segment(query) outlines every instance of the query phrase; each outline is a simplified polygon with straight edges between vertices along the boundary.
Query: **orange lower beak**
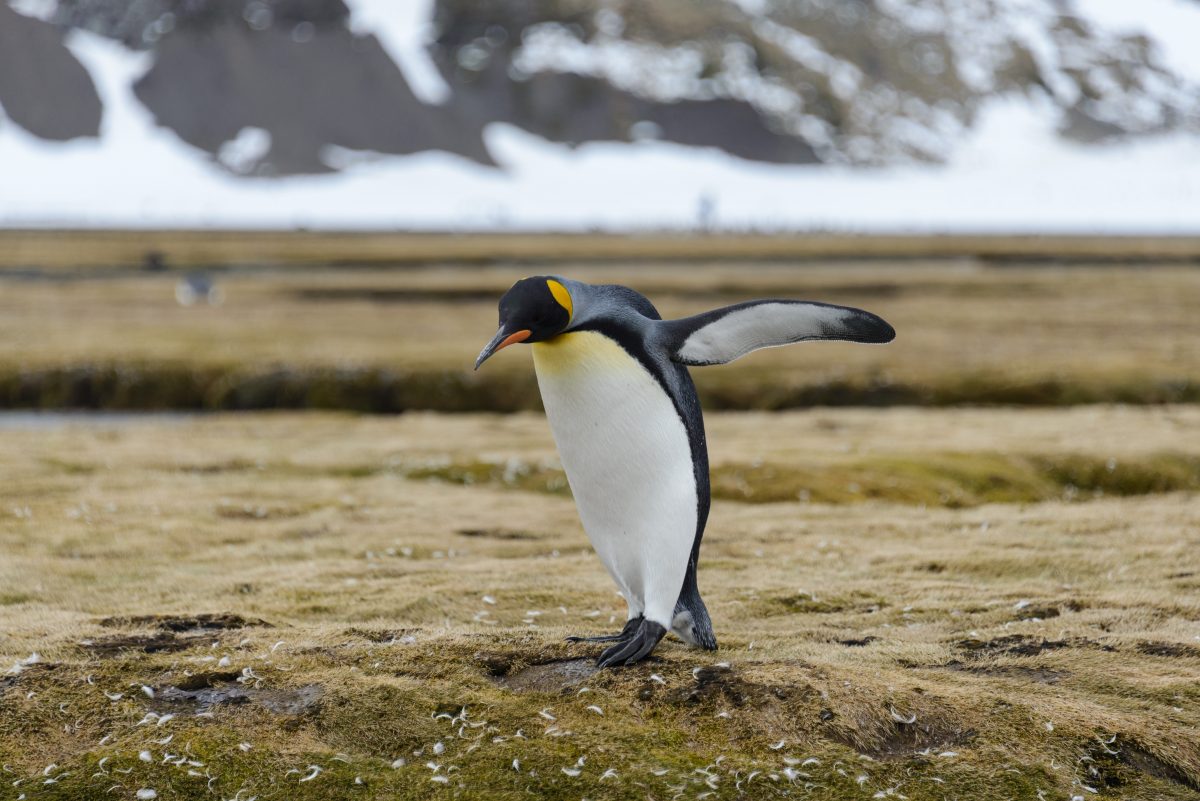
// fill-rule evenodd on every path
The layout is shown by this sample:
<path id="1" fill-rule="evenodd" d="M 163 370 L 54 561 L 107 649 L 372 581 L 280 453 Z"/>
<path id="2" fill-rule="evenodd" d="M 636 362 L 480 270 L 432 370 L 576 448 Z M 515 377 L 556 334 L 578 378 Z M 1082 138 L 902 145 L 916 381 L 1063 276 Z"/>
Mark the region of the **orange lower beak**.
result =
<path id="1" fill-rule="evenodd" d="M 478 370 L 481 365 L 496 352 L 510 345 L 527 340 L 533 333 L 526 329 L 507 334 L 502 326 L 495 336 L 484 348 L 479 355 L 475 364 L 475 369 Z"/>

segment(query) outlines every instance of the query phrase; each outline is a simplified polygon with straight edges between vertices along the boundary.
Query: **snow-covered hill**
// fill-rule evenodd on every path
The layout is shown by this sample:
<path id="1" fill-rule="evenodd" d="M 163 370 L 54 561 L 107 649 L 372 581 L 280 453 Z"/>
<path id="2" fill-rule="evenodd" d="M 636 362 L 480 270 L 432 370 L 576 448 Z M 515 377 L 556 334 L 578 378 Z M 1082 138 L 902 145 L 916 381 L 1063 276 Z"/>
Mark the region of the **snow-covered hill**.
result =
<path id="1" fill-rule="evenodd" d="M 620 229 L 714 227 L 761 229 L 1200 232 L 1200 0 L 655 0 L 493 0 L 274 0 L 57 0 L 0 0 L 0 226 L 38 226 Z"/>

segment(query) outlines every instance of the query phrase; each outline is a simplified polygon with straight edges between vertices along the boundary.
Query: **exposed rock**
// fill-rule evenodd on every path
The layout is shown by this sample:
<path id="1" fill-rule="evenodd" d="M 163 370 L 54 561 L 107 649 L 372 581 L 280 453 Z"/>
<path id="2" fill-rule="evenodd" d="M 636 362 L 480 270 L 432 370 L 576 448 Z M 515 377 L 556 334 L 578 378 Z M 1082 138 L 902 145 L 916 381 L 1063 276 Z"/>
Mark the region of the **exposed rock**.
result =
<path id="1" fill-rule="evenodd" d="M 326 150 L 329 146 L 391 154 L 405 154 L 431 150 L 451 151 L 485 163 L 489 161 L 478 128 L 466 125 L 445 110 L 416 100 L 401 72 L 373 36 L 359 37 L 343 27 L 329 25 L 315 28 L 308 40 L 299 43 L 291 33 L 273 28 L 256 32 L 241 21 L 226 21 L 175 32 L 159 41 L 154 67 L 134 86 L 137 97 L 150 109 L 159 124 L 168 127 L 189 143 L 210 153 L 233 172 L 258 175 L 325 172 L 335 167 Z M 246 160 L 223 149 L 247 128 L 266 132 L 261 149 Z"/>
<path id="2" fill-rule="evenodd" d="M 872 165 L 945 158 L 995 96 L 1038 96 L 1064 137 L 1089 143 L 1176 130 L 1200 131 L 1200 86 L 1166 67 L 1156 43 L 1140 35 L 1114 34 L 1088 22 L 1082 0 L 975 0 L 808 0 L 755 4 L 730 0 L 493 0 L 437 0 L 429 55 L 451 91 L 442 104 L 422 103 L 379 38 L 351 28 L 350 10 L 343 0 L 59 0 L 51 20 L 62 29 L 82 28 L 154 54 L 153 66 L 136 85 L 136 95 L 163 125 L 234 173 L 252 177 L 332 171 L 354 163 L 357 153 L 409 154 L 440 149 L 491 165 L 481 132 L 490 123 L 505 122 L 562 144 L 653 139 L 721 150 L 748 159 L 777 163 L 827 162 Z M 86 73 L 61 43 L 61 30 L 0 6 L 0 101 L 14 120 L 44 139 L 96 134 L 100 103 Z"/>
<path id="3" fill-rule="evenodd" d="M 0 110 L 12 121 L 37 137 L 59 141 L 98 135 L 102 115 L 101 103 L 91 76 L 64 44 L 62 30 L 48 23 L 19 14 L 0 1 Z"/>

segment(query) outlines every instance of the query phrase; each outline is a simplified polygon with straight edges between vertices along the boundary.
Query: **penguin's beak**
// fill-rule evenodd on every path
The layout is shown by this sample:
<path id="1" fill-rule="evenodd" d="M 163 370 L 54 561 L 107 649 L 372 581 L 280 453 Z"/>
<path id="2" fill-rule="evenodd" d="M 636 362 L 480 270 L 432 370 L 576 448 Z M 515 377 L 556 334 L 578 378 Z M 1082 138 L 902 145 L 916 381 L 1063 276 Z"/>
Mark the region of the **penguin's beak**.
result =
<path id="1" fill-rule="evenodd" d="M 480 353 L 475 363 L 475 370 L 478 370 L 481 365 L 496 352 L 510 345 L 524 341 L 533 334 L 530 330 L 524 329 L 512 332 L 502 326 L 496 334 Z"/>

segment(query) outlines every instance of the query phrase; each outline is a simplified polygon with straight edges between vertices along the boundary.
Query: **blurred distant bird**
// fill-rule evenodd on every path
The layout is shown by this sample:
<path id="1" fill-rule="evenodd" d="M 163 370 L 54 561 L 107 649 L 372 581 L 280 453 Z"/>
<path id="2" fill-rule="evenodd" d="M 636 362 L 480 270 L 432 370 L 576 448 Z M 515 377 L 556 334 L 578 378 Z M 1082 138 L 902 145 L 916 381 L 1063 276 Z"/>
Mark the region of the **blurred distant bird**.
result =
<path id="1" fill-rule="evenodd" d="M 647 657 L 669 629 L 689 644 L 711 650 L 717 648 L 711 622 L 696 585 L 698 553 L 710 506 L 708 458 L 700 405 L 687 367 L 726 363 L 757 349 L 810 340 L 840 340 L 882 344 L 894 339 L 894 329 L 881 318 L 861 310 L 812 302 L 785 300 L 750 301 L 677 320 L 664 321 L 646 298 L 623 285 L 591 285 L 555 276 L 540 276 L 519 280 L 499 301 L 500 328 L 476 360 L 476 369 L 495 352 L 514 343 L 532 342 L 535 369 L 544 405 L 585 531 L 628 604 L 628 619 L 620 634 L 600 637 L 572 637 L 571 641 L 612 642 L 599 658 L 599 666 L 630 665 Z"/>
<path id="2" fill-rule="evenodd" d="M 215 283 L 211 276 L 205 273 L 193 272 L 186 275 L 177 282 L 175 289 L 175 296 L 178 303 L 182 306 L 189 307 L 201 302 L 213 306 L 219 306 L 223 301 L 223 292 Z"/>

